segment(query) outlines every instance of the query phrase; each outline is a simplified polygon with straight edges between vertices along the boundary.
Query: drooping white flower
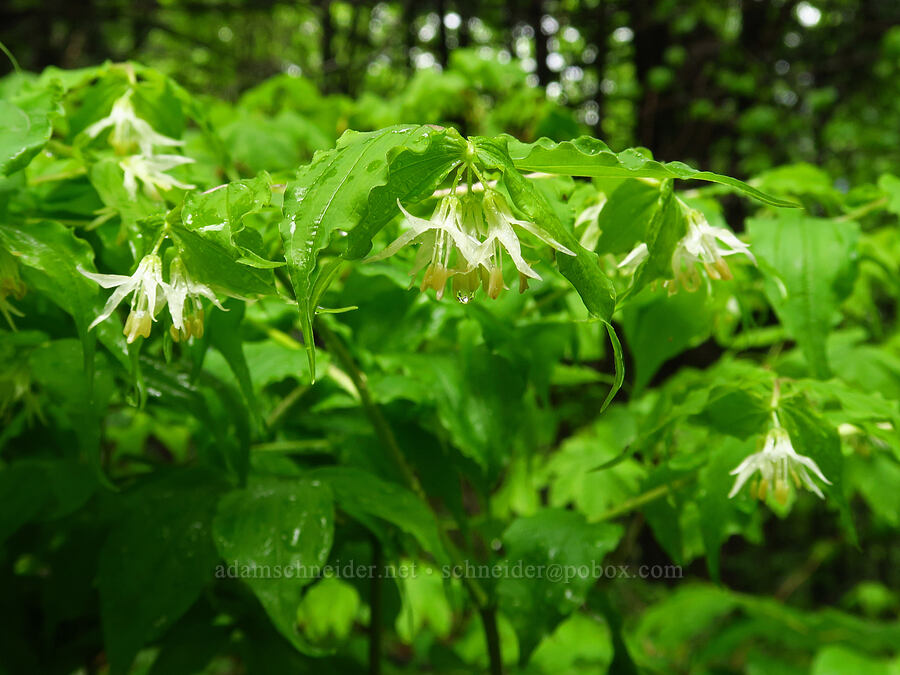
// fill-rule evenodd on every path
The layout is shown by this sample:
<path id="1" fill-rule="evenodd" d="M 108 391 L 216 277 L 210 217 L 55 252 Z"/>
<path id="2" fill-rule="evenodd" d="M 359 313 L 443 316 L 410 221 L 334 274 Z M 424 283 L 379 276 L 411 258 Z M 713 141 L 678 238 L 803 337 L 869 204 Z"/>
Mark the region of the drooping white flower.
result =
<path id="1" fill-rule="evenodd" d="M 747 244 L 738 239 L 731 230 L 721 227 L 711 226 L 700 211 L 692 209 L 687 213 L 688 227 L 686 235 L 679 241 L 672 258 L 673 280 L 667 281 L 666 285 L 671 293 L 676 292 L 678 283 L 690 292 L 697 290 L 700 284 L 700 278 L 696 264 L 701 262 L 711 280 L 731 280 L 733 276 L 724 257 L 737 254 L 746 255 L 755 266 L 756 261 Z"/>
<path id="2" fill-rule="evenodd" d="M 189 274 L 180 257 L 174 257 L 170 265 L 169 282 L 163 288 L 172 320 L 170 333 L 174 341 L 186 340 L 193 336 L 199 338 L 203 336 L 204 328 L 204 312 L 201 297 L 208 298 L 217 308 L 227 311 L 220 303 L 215 294 L 209 287 L 193 279 Z"/>
<path id="3" fill-rule="evenodd" d="M 786 503 L 790 490 L 789 478 L 793 480 L 796 488 L 805 487 L 821 498 L 825 498 L 822 491 L 809 474 L 810 470 L 820 480 L 826 484 L 831 484 L 811 458 L 797 453 L 794 449 L 787 431 L 780 426 L 777 416 L 773 414 L 773 426 L 766 435 L 762 450 L 745 458 L 730 474 L 737 476 L 733 487 L 728 496 L 733 498 L 753 474 L 759 472 L 761 477 L 752 481 L 750 492 L 752 497 L 764 500 L 771 486 L 776 500 L 782 505 Z"/>
<path id="4" fill-rule="evenodd" d="M 414 277 L 425 267 L 421 290 L 433 288 L 436 292 L 438 299 L 442 298 L 448 279 L 458 273 L 464 273 L 474 268 L 477 263 L 478 241 L 461 227 L 460 200 L 455 194 L 443 198 L 429 220 L 414 216 L 405 210 L 398 200 L 398 205 L 405 218 L 409 228 L 382 251 L 366 260 L 368 262 L 380 260 L 391 256 L 405 246 L 414 243 L 421 243 L 410 276 Z"/>
<path id="5" fill-rule="evenodd" d="M 677 244 L 671 260 L 673 278 L 665 281 L 664 285 L 671 294 L 678 290 L 679 285 L 689 292 L 697 291 L 702 280 L 697 265 L 701 263 L 709 278 L 716 280 L 729 280 L 734 277 L 724 258 L 731 255 L 740 254 L 746 255 L 755 266 L 756 260 L 746 243 L 742 242 L 731 230 L 721 227 L 711 226 L 701 212 L 692 208 L 686 214 L 688 225 L 686 234 Z M 626 274 L 633 274 L 649 255 L 648 244 L 641 242 L 617 266 Z"/>
<path id="6" fill-rule="evenodd" d="M 167 191 L 173 188 L 178 188 L 187 190 L 194 189 L 194 185 L 183 183 L 165 172 L 178 166 L 194 162 L 193 159 L 178 155 L 129 155 L 118 163 L 124 172 L 124 186 L 132 198 L 136 198 L 138 181 L 142 183 L 146 194 L 153 199 L 160 199 L 159 190 Z"/>
<path id="7" fill-rule="evenodd" d="M 509 256 L 519 273 L 521 293 L 527 286 L 527 278 L 541 280 L 540 275 L 526 262 L 522 255 L 519 237 L 513 226 L 528 232 L 561 253 L 572 256 L 577 255 L 543 231 L 533 223 L 515 218 L 501 193 L 487 188 L 482 202 L 485 229 L 478 256 L 478 263 L 482 268 L 483 287 L 490 298 L 496 298 L 504 287 L 502 271 L 502 250 Z"/>
<path id="8" fill-rule="evenodd" d="M 138 336 L 149 337 L 152 324 L 159 309 L 163 307 L 166 301 L 164 293 L 165 285 L 162 276 L 162 263 L 159 256 L 154 253 L 143 257 L 132 276 L 92 273 L 78 266 L 78 272 L 99 284 L 104 288 L 115 288 L 99 316 L 90 325 L 89 330 L 107 319 L 121 302 L 131 293 L 131 311 L 127 318 L 123 333 L 130 345 Z"/>
<path id="9" fill-rule="evenodd" d="M 618 264 L 618 268 L 626 275 L 633 274 L 636 270 L 649 256 L 649 250 L 647 244 L 642 242 L 637 246 Z"/>
<path id="10" fill-rule="evenodd" d="M 598 193 L 591 203 L 580 212 L 572 225 L 577 235 L 580 231 L 579 243 L 585 248 L 589 250 L 594 250 L 598 243 L 601 233 L 599 226 L 599 216 L 606 204 L 607 200 L 606 194 Z"/>
<path id="11" fill-rule="evenodd" d="M 154 130 L 147 121 L 137 116 L 131 98 L 134 90 L 130 90 L 114 102 L 110 114 L 87 128 L 84 132 L 92 138 L 96 137 L 104 130 L 112 126 L 112 131 L 109 138 L 110 143 L 118 154 L 129 154 L 137 150 L 142 154 L 151 155 L 155 146 L 166 146 L 170 147 L 183 145 L 183 141 L 168 137 Z"/>

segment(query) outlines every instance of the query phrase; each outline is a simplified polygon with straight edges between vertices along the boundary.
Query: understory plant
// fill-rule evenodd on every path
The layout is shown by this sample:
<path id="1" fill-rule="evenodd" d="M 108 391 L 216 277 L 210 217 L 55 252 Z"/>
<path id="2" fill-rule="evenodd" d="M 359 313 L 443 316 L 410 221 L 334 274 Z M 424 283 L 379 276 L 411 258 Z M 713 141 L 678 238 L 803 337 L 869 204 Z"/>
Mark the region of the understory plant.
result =
<path id="1" fill-rule="evenodd" d="M 612 150 L 596 138 L 522 140 L 506 135 L 467 137 L 426 120 L 340 133 L 325 113 L 308 112 L 308 164 L 265 167 L 238 161 L 224 128 L 248 111 L 194 96 L 152 68 L 128 63 L 0 79 L 0 500 L 3 669 L 8 672 L 212 673 L 359 672 L 808 672 L 893 672 L 899 642 L 896 529 L 900 524 L 898 283 L 900 179 L 890 174 L 840 193 L 815 166 L 786 166 L 746 181 L 652 158 L 646 149 Z"/>

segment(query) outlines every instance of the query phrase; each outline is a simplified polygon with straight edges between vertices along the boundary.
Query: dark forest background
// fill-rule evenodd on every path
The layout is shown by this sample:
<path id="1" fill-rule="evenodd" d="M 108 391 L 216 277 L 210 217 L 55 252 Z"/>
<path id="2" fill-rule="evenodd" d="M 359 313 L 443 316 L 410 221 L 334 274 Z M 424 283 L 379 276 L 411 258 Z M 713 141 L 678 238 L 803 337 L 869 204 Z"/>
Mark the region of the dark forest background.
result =
<path id="1" fill-rule="evenodd" d="M 846 185 L 896 167 L 900 158 L 900 2 L 890 0 L 598 0 L 471 2 L 445 0 L 390 2 L 285 2 L 281 0 L 6 0 L 0 9 L 0 38 L 25 69 L 37 71 L 49 65 L 75 69 L 107 60 L 135 59 L 168 72 L 189 88 L 233 99 L 281 73 L 313 83 L 320 93 L 336 97 L 391 97 L 417 82 L 434 97 L 430 106 L 406 105 L 405 114 L 438 115 L 443 119 L 411 119 L 452 123 L 469 132 L 467 108 L 498 106 L 511 88 L 543 88 L 557 118 L 554 123 L 507 129 L 526 137 L 542 133 L 560 137 L 586 131 L 604 139 L 615 149 L 641 144 L 665 160 L 682 159 L 713 170 L 746 176 L 780 164 L 803 161 L 821 165 Z M 484 63 L 512 68 L 488 73 Z"/>

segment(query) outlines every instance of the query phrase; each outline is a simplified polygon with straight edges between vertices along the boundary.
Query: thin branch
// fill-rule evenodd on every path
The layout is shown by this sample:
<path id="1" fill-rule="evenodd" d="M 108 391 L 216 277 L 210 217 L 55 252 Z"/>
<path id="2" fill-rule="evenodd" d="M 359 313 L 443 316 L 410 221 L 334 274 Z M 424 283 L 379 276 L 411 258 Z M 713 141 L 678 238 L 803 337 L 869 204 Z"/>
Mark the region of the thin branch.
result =
<path id="1" fill-rule="evenodd" d="M 697 478 L 696 474 L 692 474 L 659 486 L 625 501 L 619 505 L 608 510 L 599 516 L 598 521 L 610 520 L 626 514 L 660 498 L 665 496 L 674 490 L 684 486 L 690 483 Z"/>

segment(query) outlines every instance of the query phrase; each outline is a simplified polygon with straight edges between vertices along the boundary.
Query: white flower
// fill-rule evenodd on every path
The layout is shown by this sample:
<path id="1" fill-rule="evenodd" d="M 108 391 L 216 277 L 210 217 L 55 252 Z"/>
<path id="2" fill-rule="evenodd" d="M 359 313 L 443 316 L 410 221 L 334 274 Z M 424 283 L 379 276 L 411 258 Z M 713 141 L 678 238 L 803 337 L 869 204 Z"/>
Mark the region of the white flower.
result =
<path id="1" fill-rule="evenodd" d="M 164 172 L 175 167 L 193 162 L 193 159 L 177 155 L 132 155 L 121 160 L 119 164 L 124 172 L 124 186 L 133 200 L 136 196 L 138 179 L 143 183 L 145 194 L 154 199 L 161 199 L 158 190 L 167 191 L 175 187 L 187 190 L 194 189 L 194 185 L 183 183 Z"/>
<path id="2" fill-rule="evenodd" d="M 204 310 L 200 297 L 207 297 L 217 308 L 227 311 L 219 302 L 214 292 L 207 286 L 191 278 L 180 257 L 174 257 L 170 265 L 169 283 L 163 287 L 172 321 L 170 333 L 174 341 L 186 340 L 193 336 L 199 338 L 203 336 L 204 328 Z"/>
<path id="3" fill-rule="evenodd" d="M 701 263 L 712 280 L 729 280 L 734 277 L 723 257 L 738 254 L 746 255 L 755 265 L 756 261 L 747 244 L 739 240 L 731 230 L 725 228 L 711 226 L 700 211 L 692 209 L 687 213 L 688 223 L 687 234 L 679 241 L 672 258 L 674 280 L 665 282 L 670 292 L 676 292 L 678 282 L 689 292 L 699 289 L 700 279 L 696 264 Z"/>
<path id="4" fill-rule="evenodd" d="M 442 298 L 447 280 L 453 275 L 471 270 L 477 264 L 478 241 L 461 228 L 460 199 L 453 194 L 442 199 L 429 220 L 410 215 L 398 201 L 398 205 L 410 228 L 378 254 L 368 258 L 366 262 L 381 260 L 394 254 L 409 243 L 421 243 L 410 276 L 414 277 L 425 267 L 421 289 L 434 288 L 438 299 Z"/>
<path id="5" fill-rule="evenodd" d="M 598 193 L 594 202 L 581 211 L 576 218 L 573 226 L 576 233 L 583 227 L 579 242 L 583 247 L 589 250 L 594 250 L 598 244 L 601 233 L 599 226 L 599 217 L 607 201 L 606 195 L 602 193 Z"/>
<path id="6" fill-rule="evenodd" d="M 631 251 L 618 265 L 623 274 L 629 275 L 634 273 L 639 266 L 649 257 L 649 250 L 647 244 L 642 242 Z"/>
<path id="7" fill-rule="evenodd" d="M 129 90 L 126 94 L 115 101 L 109 115 L 88 127 L 84 132 L 92 138 L 97 137 L 101 132 L 109 127 L 113 128 L 109 141 L 118 154 L 128 154 L 137 149 L 143 154 L 152 154 L 153 146 L 177 146 L 182 145 L 183 141 L 177 140 L 156 132 L 147 121 L 137 116 L 131 98 L 134 90 Z"/>
<path id="8" fill-rule="evenodd" d="M 767 434 L 762 450 L 747 457 L 729 474 L 737 476 L 735 483 L 728 496 L 733 498 L 753 474 L 758 471 L 761 478 L 752 482 L 750 493 L 753 498 L 765 499 L 769 486 L 773 487 L 775 499 L 782 505 L 786 503 L 790 491 L 789 476 L 798 489 L 804 486 L 821 498 L 825 498 L 822 491 L 812 480 L 809 471 L 826 484 L 831 485 L 812 458 L 798 454 L 794 449 L 787 431 L 780 426 L 777 417 L 773 414 L 774 424 Z"/>
<path id="9" fill-rule="evenodd" d="M 142 258 L 135 273 L 130 276 L 93 273 L 78 267 L 80 273 L 104 287 L 116 289 L 109 298 L 101 313 L 91 324 L 89 330 L 109 317 L 126 296 L 132 293 L 131 311 L 126 321 L 123 334 L 127 336 L 127 342 L 132 343 L 138 336 L 149 337 L 152 324 L 158 311 L 166 303 L 163 293 L 165 286 L 162 277 L 162 262 L 158 255 L 150 254 Z"/>
<path id="10" fill-rule="evenodd" d="M 492 298 L 496 298 L 504 287 L 502 271 L 502 250 L 506 251 L 519 273 L 521 293 L 527 286 L 527 278 L 541 279 L 540 275 L 524 260 L 518 235 L 513 227 L 521 228 L 558 251 L 571 256 L 577 255 L 530 222 L 516 219 L 511 212 L 502 194 L 489 188 L 485 193 L 482 204 L 485 225 L 484 238 L 480 246 L 477 263 L 483 268 L 482 275 L 483 286 L 487 294 Z"/>

